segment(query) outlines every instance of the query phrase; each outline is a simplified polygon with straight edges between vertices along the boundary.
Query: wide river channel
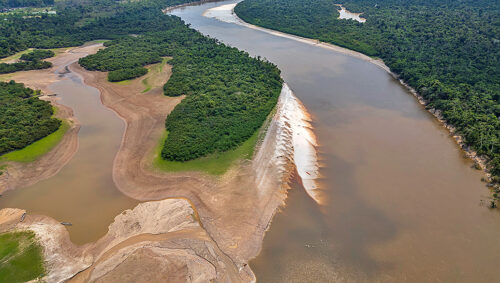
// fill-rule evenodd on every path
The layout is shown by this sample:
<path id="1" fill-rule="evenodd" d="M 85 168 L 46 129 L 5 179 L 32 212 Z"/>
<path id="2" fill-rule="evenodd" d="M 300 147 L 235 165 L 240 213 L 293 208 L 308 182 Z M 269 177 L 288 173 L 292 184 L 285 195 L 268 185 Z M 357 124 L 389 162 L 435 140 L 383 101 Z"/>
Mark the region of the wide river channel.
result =
<path id="1" fill-rule="evenodd" d="M 285 80 L 312 115 L 314 130 L 318 138 L 318 153 L 321 164 L 319 184 L 323 193 L 322 205 L 315 203 L 297 183 L 290 189 L 286 205 L 275 217 L 265 238 L 260 256 L 250 262 L 259 282 L 330 282 L 335 281 L 490 282 L 498 281 L 498 264 L 500 260 L 500 212 L 481 205 L 481 200 L 487 200 L 490 192 L 481 181 L 482 173 L 471 168 L 472 162 L 467 159 L 446 130 L 421 106 L 413 96 L 384 70 L 366 61 L 306 43 L 202 16 L 207 9 L 236 2 L 227 1 L 177 9 L 172 12 L 203 33 L 256 56 L 262 56 L 278 65 Z M 104 235 L 113 218 L 125 209 L 134 207 L 137 202 L 126 197 L 117 190 L 112 181 L 112 165 L 124 131 L 124 124 L 117 115 L 101 104 L 98 91 L 83 84 L 78 76 L 69 72 L 67 79 L 50 86 L 61 98 L 61 103 L 74 109 L 76 118 L 80 121 L 79 148 L 73 159 L 55 176 L 29 187 L 7 192 L 0 200 L 0 207 L 15 207 L 74 223 L 69 229 L 72 241 L 81 244 L 95 240 Z"/>
<path id="2" fill-rule="evenodd" d="M 489 191 L 481 181 L 482 173 L 471 168 L 472 162 L 467 159 L 446 130 L 417 101 L 414 96 L 382 69 L 368 62 L 316 46 L 277 36 L 245 27 L 201 16 L 207 9 L 236 2 L 228 1 L 181 8 L 172 12 L 194 28 L 229 45 L 266 58 L 282 69 L 282 76 L 312 115 L 319 146 L 321 185 L 325 195 L 324 205 L 319 206 L 298 186 L 290 191 L 285 207 L 275 217 L 265 238 L 261 254 L 250 263 L 260 282 L 403 281 L 491 282 L 498 280 L 498 264 L 500 260 L 500 213 L 480 205 L 482 200 L 487 199 Z"/>

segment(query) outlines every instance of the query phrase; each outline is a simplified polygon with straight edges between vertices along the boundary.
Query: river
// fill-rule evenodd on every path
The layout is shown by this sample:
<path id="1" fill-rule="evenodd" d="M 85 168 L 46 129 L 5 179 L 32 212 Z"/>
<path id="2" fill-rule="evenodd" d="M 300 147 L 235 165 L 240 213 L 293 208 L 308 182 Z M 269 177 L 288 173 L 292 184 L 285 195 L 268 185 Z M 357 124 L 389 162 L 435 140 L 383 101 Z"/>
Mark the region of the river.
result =
<path id="1" fill-rule="evenodd" d="M 481 206 L 481 201 L 488 199 L 489 191 L 481 181 L 482 173 L 471 168 L 472 162 L 467 159 L 443 126 L 418 103 L 415 97 L 386 72 L 374 64 L 327 49 L 226 22 L 201 16 L 207 9 L 236 2 L 226 1 L 181 8 L 172 12 L 194 28 L 227 44 L 265 58 L 278 65 L 285 80 L 311 113 L 319 145 L 318 149 L 321 166 L 319 183 L 323 191 L 323 205 L 317 205 L 297 183 L 290 192 L 285 207 L 276 215 L 264 240 L 262 252 L 250 264 L 260 282 L 397 281 L 421 282 L 425 281 L 468 282 L 497 281 L 497 264 L 500 257 L 500 212 Z"/>
<path id="2" fill-rule="evenodd" d="M 92 87 L 85 85 L 80 77 L 73 72 L 63 74 L 64 79 L 49 86 L 50 89 L 60 97 L 59 103 L 68 106 L 73 109 L 74 115 L 81 125 L 78 135 L 79 148 L 74 157 L 61 170 L 57 175 L 25 188 L 19 188 L 5 193 L 0 200 L 0 207 L 11 207 L 24 209 L 31 214 L 47 215 L 59 221 L 73 223 L 67 227 L 72 241 L 77 244 L 82 244 L 94 241 L 105 235 L 108 230 L 108 225 L 113 222 L 114 217 L 126 209 L 133 208 L 138 202 L 123 195 L 116 187 L 112 179 L 113 160 L 118 151 L 125 128 L 125 124 L 114 112 L 102 105 L 99 91 Z"/>

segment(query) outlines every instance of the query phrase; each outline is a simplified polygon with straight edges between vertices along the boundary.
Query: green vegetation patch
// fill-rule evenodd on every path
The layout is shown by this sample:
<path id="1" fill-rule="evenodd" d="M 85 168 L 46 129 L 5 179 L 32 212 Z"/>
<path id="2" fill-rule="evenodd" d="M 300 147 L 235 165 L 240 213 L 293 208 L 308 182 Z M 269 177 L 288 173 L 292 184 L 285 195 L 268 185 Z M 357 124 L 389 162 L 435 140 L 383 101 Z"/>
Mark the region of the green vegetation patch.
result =
<path id="1" fill-rule="evenodd" d="M 108 71 L 125 70 L 162 62 L 164 57 L 173 57 L 169 62 L 172 66 L 172 74 L 163 89 L 166 96 L 187 96 L 170 114 L 166 120 L 166 129 L 169 133 L 162 151 L 162 158 L 172 161 L 188 161 L 219 152 L 223 152 L 237 148 L 253 135 L 261 126 L 276 103 L 282 87 L 282 82 L 279 69 L 271 63 L 260 58 L 252 58 L 246 53 L 225 45 L 214 39 L 206 37 L 185 25 L 179 18 L 166 16 L 156 9 L 142 11 L 141 16 L 149 20 L 153 18 L 155 26 L 164 25 L 156 31 L 147 32 L 133 37 L 128 35 L 106 43 L 107 48 L 79 60 L 80 65 L 89 70 Z M 147 88 L 149 78 L 144 83 Z M 142 25 L 148 26 L 144 21 Z"/>
<path id="2" fill-rule="evenodd" d="M 46 50 L 38 49 L 36 50 L 31 51 L 33 52 L 28 52 L 21 55 L 20 58 L 21 60 L 30 61 L 39 60 L 49 58 L 55 56 L 55 55 L 54 51 L 50 50 Z"/>
<path id="3" fill-rule="evenodd" d="M 42 249 L 39 243 L 37 243 L 34 232 L 30 231 L 25 231 L 21 232 L 13 232 L 0 234 L 0 282 L 24 282 L 36 279 L 42 277 L 45 271 L 43 262 Z"/>
<path id="4" fill-rule="evenodd" d="M 108 73 L 108 81 L 112 82 L 116 82 L 133 79 L 144 75 L 148 72 L 148 69 L 147 69 L 143 67 L 134 67 L 136 68 L 131 68 L 115 70 Z"/>
<path id="5" fill-rule="evenodd" d="M 31 162 L 42 156 L 47 153 L 57 145 L 62 139 L 70 126 L 67 121 L 63 121 L 60 127 L 56 131 L 41 139 L 31 144 L 22 149 L 10 152 L 0 157 L 0 161 Z"/>
<path id="6" fill-rule="evenodd" d="M 47 101 L 40 100 L 37 96 L 39 93 L 29 88 L 25 88 L 24 85 L 11 81 L 8 83 L 0 82 L 0 155 L 15 150 L 23 148 L 30 144 L 45 137 L 59 129 L 61 122 L 60 120 L 52 117 L 54 113 L 52 105 Z"/>
<path id="7" fill-rule="evenodd" d="M 155 150 L 154 161 L 154 166 L 158 169 L 171 172 L 190 171 L 198 171 L 207 173 L 213 175 L 223 175 L 237 160 L 248 159 L 252 158 L 259 134 L 257 130 L 249 139 L 248 138 L 245 142 L 235 149 L 220 153 L 216 153 L 193 160 L 183 162 L 166 160 L 161 157 L 161 152 L 165 141 L 168 135 L 168 131 L 164 134 Z"/>
<path id="8" fill-rule="evenodd" d="M 3 63 L 7 61 L 12 61 L 20 59 L 20 57 L 24 54 L 31 52 L 34 49 L 30 48 L 16 53 L 10 56 L 6 57 L 2 59 L 0 59 L 0 63 Z"/>

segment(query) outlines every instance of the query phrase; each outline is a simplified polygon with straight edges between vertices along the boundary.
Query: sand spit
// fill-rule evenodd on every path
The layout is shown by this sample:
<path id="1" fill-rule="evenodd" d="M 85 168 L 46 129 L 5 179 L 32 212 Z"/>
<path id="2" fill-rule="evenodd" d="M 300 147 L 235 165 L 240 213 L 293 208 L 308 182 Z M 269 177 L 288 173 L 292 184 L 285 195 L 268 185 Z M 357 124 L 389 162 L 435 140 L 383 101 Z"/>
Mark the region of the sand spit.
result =
<path id="1" fill-rule="evenodd" d="M 338 11 L 339 13 L 339 19 L 351 19 L 359 22 L 362 23 L 366 22 L 366 19 L 359 17 L 364 13 L 353 13 L 349 11 L 344 7 L 340 4 L 334 4 L 337 6 L 341 8 L 342 9 Z"/>
<path id="2" fill-rule="evenodd" d="M 276 107 L 276 112 L 269 127 L 261 147 L 256 155 L 254 162 L 254 169 L 256 173 L 259 188 L 270 188 L 289 183 L 290 173 L 296 170 L 307 193 L 320 205 L 321 201 L 319 191 L 316 183 L 319 167 L 317 159 L 316 146 L 316 138 L 313 132 L 310 123 L 311 119 L 307 111 L 300 101 L 293 93 L 285 82 Z M 269 176 L 278 176 L 278 183 L 273 186 L 267 185 Z M 263 169 L 278 171 L 271 174 Z M 263 167 L 262 164 L 267 164 L 267 167 Z"/>
<path id="3" fill-rule="evenodd" d="M 303 107 L 286 85 L 280 96 L 280 105 L 269 123 L 265 138 L 252 161 L 242 161 L 220 177 L 209 176 L 198 172 L 171 173 L 159 171 L 152 167 L 155 147 L 164 131 L 164 119 L 176 105 L 181 101 L 183 97 L 171 98 L 163 95 L 162 86 L 171 73 L 171 65 L 164 66 L 165 80 L 146 93 L 142 93 L 141 79 L 136 79 L 129 85 L 120 85 L 107 82 L 106 73 L 88 71 L 74 63 L 69 69 L 82 76 L 85 83 L 100 90 L 102 103 L 116 112 L 127 124 L 120 149 L 115 159 L 113 170 L 113 178 L 118 188 L 129 197 L 144 201 L 163 199 L 169 197 L 180 197 L 190 200 L 198 213 L 203 227 L 223 252 L 227 254 L 239 269 L 239 281 L 247 282 L 256 279 L 246 263 L 259 253 L 264 235 L 277 208 L 284 203 L 288 187 L 287 182 L 295 172 L 294 159 L 301 160 L 301 172 L 310 183 L 308 176 L 316 176 L 315 162 L 306 161 L 312 157 L 315 161 L 317 156 L 311 153 L 315 143 L 314 137 L 304 140 L 300 135 L 310 135 L 308 119 Z M 285 149 L 291 149 L 285 154 L 281 154 Z M 306 153 L 307 158 L 303 158 L 301 153 Z"/>
<path id="4" fill-rule="evenodd" d="M 439 110 L 428 107 L 428 101 L 423 98 L 418 92 L 399 78 L 399 75 L 391 71 L 389 67 L 385 64 L 383 60 L 379 58 L 375 59 L 364 54 L 342 47 L 312 39 L 293 35 L 253 25 L 245 22 L 234 13 L 234 8 L 238 3 L 223 5 L 206 10 L 203 14 L 203 16 L 215 18 L 224 22 L 233 23 L 274 35 L 294 40 L 334 51 L 369 62 L 381 68 L 387 72 L 397 80 L 415 96 L 420 104 L 440 122 L 449 132 L 459 147 L 463 150 L 466 157 L 474 161 L 486 175 L 489 181 L 491 181 L 491 175 L 487 169 L 488 158 L 480 155 L 464 142 L 464 138 L 456 132 L 456 128 L 446 122 Z"/>
<path id="5" fill-rule="evenodd" d="M 56 117 L 66 120 L 71 126 L 64 136 L 60 143 L 49 152 L 37 160 L 29 163 L 6 162 L 7 167 L 4 174 L 0 175 L 0 194 L 4 191 L 31 185 L 55 175 L 61 170 L 63 166 L 69 162 L 76 152 L 78 147 L 78 142 L 77 135 L 80 128 L 78 121 L 74 118 L 72 109 L 58 103 L 58 98 L 53 96 L 47 96 L 54 93 L 48 88 L 51 84 L 64 79 L 58 72 L 64 72 L 65 66 L 89 54 L 95 53 L 98 49 L 102 48 L 102 44 L 92 44 L 69 49 L 46 61 L 53 62 L 53 67 L 49 69 L 17 72 L 8 76 L 0 78 L 4 80 L 13 80 L 24 83 L 28 87 L 42 90 L 43 96 L 40 98 L 49 101 L 58 109 Z"/>
<path id="6" fill-rule="evenodd" d="M 200 226 L 188 201 L 181 199 L 167 199 L 165 200 L 143 203 L 118 215 L 110 226 L 107 234 L 95 243 L 77 247 L 71 243 L 65 227 L 53 219 L 45 216 L 27 215 L 23 222 L 19 222 L 24 210 L 7 208 L 0 210 L 0 232 L 27 230 L 34 231 L 43 249 L 47 272 L 43 280 L 51 282 L 121 282 L 139 279 L 145 282 L 156 281 L 162 278 L 170 278 L 174 280 L 194 282 L 207 282 L 211 280 L 238 282 L 236 268 Z"/>

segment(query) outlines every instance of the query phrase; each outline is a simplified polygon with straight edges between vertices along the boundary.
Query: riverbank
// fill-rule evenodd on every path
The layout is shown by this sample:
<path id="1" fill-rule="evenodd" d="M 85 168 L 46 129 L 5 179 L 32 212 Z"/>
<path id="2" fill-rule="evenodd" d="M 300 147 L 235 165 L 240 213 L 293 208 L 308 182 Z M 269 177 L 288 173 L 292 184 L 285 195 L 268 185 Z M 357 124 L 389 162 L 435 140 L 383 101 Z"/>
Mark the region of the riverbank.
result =
<path id="1" fill-rule="evenodd" d="M 69 69 L 81 76 L 86 84 L 99 89 L 102 103 L 117 113 L 126 123 L 126 130 L 113 165 L 113 179 L 118 189 L 129 197 L 143 201 L 163 199 L 169 197 L 182 197 L 190 200 L 198 212 L 202 225 L 218 245 L 233 261 L 239 267 L 242 278 L 252 278 L 253 274 L 247 265 L 248 260 L 256 256 L 260 250 L 264 235 L 277 208 L 285 202 L 287 186 L 286 182 L 295 171 L 293 160 L 293 144 L 285 147 L 291 151 L 285 155 L 277 153 L 278 144 L 282 145 L 291 142 L 290 135 L 293 131 L 282 127 L 290 121 L 282 121 L 282 106 L 277 106 L 278 111 L 271 119 L 264 141 L 256 150 L 253 161 L 242 160 L 220 177 L 211 176 L 200 172 L 166 172 L 155 169 L 153 165 L 155 147 L 164 132 L 164 119 L 184 97 L 165 97 L 161 86 L 153 87 L 149 92 L 143 93 L 139 77 L 126 86 L 107 82 L 106 73 L 88 71 L 73 63 Z M 289 90 L 281 95 L 279 105 L 283 105 L 283 98 L 293 96 Z M 170 75 L 172 67 L 167 64 L 164 68 L 166 81 Z M 268 130 L 276 128 L 276 123 L 281 123 L 281 131 Z M 294 119 L 293 115 L 286 119 Z M 281 134 L 289 134 L 285 138 Z"/>
<path id="2" fill-rule="evenodd" d="M 165 200 L 143 203 L 115 217 L 115 221 L 110 226 L 107 234 L 95 243 L 79 246 L 72 245 L 65 227 L 50 217 L 29 214 L 24 216 L 25 210 L 7 208 L 0 210 L 0 233 L 16 231 L 33 231 L 39 243 L 43 246 L 46 274 L 42 279 L 51 282 L 79 282 L 96 281 L 117 282 L 135 276 L 155 281 L 166 276 L 175 280 L 199 282 L 214 280 L 235 282 L 242 280 L 238 276 L 238 270 L 201 227 L 196 217 L 196 212 L 185 199 L 167 199 Z"/>
<path id="3" fill-rule="evenodd" d="M 233 4 L 229 4 L 210 9 L 203 13 L 203 16 L 215 18 L 219 20 L 238 24 L 253 29 L 265 32 L 273 35 L 290 39 L 327 49 L 337 52 L 369 62 L 379 67 L 388 73 L 409 91 L 412 95 L 416 97 L 419 103 L 443 125 L 448 131 L 456 143 L 462 150 L 466 157 L 474 161 L 486 175 L 489 182 L 491 182 L 492 178 L 491 174 L 487 169 L 487 164 L 488 160 L 485 156 L 480 156 L 464 142 L 464 138 L 460 135 L 456 133 L 456 128 L 446 122 L 439 110 L 427 107 L 428 103 L 418 92 L 399 78 L 399 75 L 391 71 L 389 67 L 379 58 L 372 58 L 362 53 L 332 44 L 322 42 L 312 39 L 293 35 L 270 29 L 265 28 L 250 24 L 244 21 L 235 14 L 234 9 L 237 3 Z M 233 19 L 228 21 L 229 16 L 233 17 Z M 218 13 L 211 13 L 211 11 L 217 11 Z"/>
<path id="4" fill-rule="evenodd" d="M 72 109 L 62 104 L 58 103 L 58 98 L 50 88 L 51 84 L 58 82 L 64 79 L 60 74 L 65 72 L 64 68 L 69 64 L 76 61 L 80 58 L 96 52 L 102 47 L 102 43 L 98 43 L 67 49 L 46 61 L 52 62 L 53 67 L 49 69 L 18 72 L 0 78 L 23 83 L 28 87 L 35 89 L 40 89 L 42 93 L 41 99 L 49 101 L 57 110 L 54 116 L 66 122 L 69 127 L 59 142 L 48 152 L 34 161 L 28 163 L 24 162 L 19 162 L 7 161 L 2 163 L 6 166 L 4 172 L 0 177 L 0 194 L 6 191 L 31 185 L 55 175 L 69 162 L 76 152 L 78 148 L 78 133 L 80 126 L 78 120 L 74 117 Z"/>

